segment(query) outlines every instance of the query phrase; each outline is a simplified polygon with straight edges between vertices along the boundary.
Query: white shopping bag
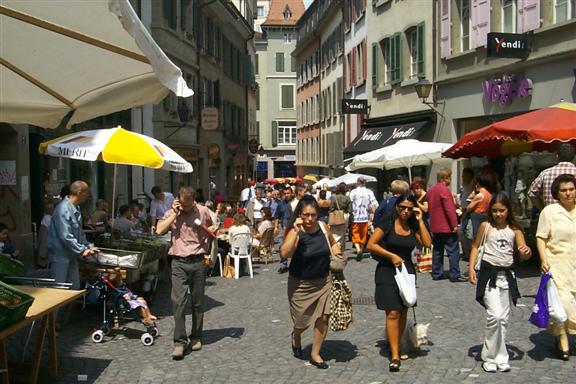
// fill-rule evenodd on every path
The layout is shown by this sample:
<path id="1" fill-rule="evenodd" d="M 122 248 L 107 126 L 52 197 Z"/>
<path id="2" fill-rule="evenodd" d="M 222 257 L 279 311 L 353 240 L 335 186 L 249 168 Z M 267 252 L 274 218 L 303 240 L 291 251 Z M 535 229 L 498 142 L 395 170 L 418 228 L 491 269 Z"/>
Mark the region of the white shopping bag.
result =
<path id="1" fill-rule="evenodd" d="M 560 300 L 558 292 L 552 278 L 547 283 L 548 312 L 551 320 L 555 322 L 565 322 L 567 319 L 567 314 Z"/>
<path id="2" fill-rule="evenodd" d="M 400 266 L 401 267 L 396 267 L 396 272 L 395 279 L 400 291 L 400 295 L 404 303 L 407 307 L 411 307 L 415 305 L 417 297 L 415 275 L 408 273 L 405 263 Z"/>

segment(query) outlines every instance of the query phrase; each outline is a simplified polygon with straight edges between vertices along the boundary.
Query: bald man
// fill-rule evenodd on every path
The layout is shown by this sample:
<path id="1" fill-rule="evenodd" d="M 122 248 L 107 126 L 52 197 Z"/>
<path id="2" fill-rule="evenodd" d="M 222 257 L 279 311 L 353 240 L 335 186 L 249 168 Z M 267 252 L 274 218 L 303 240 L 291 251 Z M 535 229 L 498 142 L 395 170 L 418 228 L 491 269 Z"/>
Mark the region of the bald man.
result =
<path id="1" fill-rule="evenodd" d="M 89 198 L 90 192 L 88 184 L 83 181 L 75 181 L 70 186 L 70 194 L 63 199 L 56 207 L 53 213 L 47 239 L 47 243 L 49 259 L 51 263 L 51 274 L 53 279 L 57 282 L 72 284 L 71 289 L 80 289 L 80 282 L 78 264 L 78 258 L 92 255 L 98 252 L 98 249 L 88 242 L 82 229 L 82 218 L 79 206 Z"/>

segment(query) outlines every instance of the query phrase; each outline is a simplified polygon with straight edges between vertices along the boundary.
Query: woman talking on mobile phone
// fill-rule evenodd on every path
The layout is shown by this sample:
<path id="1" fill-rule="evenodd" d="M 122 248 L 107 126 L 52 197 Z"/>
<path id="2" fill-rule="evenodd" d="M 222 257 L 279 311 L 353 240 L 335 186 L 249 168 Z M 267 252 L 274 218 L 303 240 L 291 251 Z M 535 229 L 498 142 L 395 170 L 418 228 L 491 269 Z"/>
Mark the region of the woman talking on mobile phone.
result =
<path id="1" fill-rule="evenodd" d="M 292 259 L 289 267 L 288 290 L 288 295 L 293 326 L 292 339 L 292 349 L 294 356 L 298 358 L 302 357 L 301 335 L 310 325 L 314 325 L 313 340 L 310 359 L 310 363 L 320 369 L 330 368 L 320 355 L 320 351 L 328 330 L 328 324 L 330 313 L 330 303 L 331 279 L 329 274 L 330 254 L 329 242 L 334 254 L 340 253 L 340 247 L 333 237 L 328 227 L 324 227 L 327 233 L 328 242 L 318 220 L 318 204 L 313 196 L 305 196 L 299 202 L 287 226 L 288 230 L 280 250 L 281 256 L 288 259 Z"/>
<path id="2" fill-rule="evenodd" d="M 397 197 L 393 214 L 389 215 L 380 221 L 368 243 L 368 249 L 378 262 L 375 273 L 375 300 L 378 309 L 386 311 L 386 331 L 391 353 L 389 368 L 389 372 L 397 372 L 400 368 L 400 360 L 409 358 L 406 354 L 400 355 L 400 339 L 406 325 L 407 311 L 407 306 L 403 303 L 398 286 L 394 277 L 396 273 L 396 267 L 407 268 L 408 273 L 415 274 L 415 269 L 411 258 L 412 252 L 418 244 L 429 248 L 432 242 L 431 237 L 424 221 L 422 211 L 418 208 L 416 198 L 412 195 L 404 194 Z"/>

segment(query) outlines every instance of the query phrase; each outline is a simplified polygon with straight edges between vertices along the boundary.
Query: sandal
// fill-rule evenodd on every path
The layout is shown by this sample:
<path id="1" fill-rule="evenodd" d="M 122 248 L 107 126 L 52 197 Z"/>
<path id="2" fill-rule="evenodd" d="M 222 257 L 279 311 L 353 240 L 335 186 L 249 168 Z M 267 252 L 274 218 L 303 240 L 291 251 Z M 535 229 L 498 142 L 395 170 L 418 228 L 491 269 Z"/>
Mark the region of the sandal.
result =
<path id="1" fill-rule="evenodd" d="M 558 349 L 558 355 L 561 360 L 565 361 L 569 361 L 569 351 L 565 351 L 560 349 Z"/>
<path id="2" fill-rule="evenodd" d="M 400 364 L 401 364 L 399 359 L 392 359 L 389 364 L 389 371 L 392 372 L 398 372 L 400 369 Z"/>
<path id="3" fill-rule="evenodd" d="M 401 353 L 400 356 L 400 360 L 407 360 L 409 359 L 409 355 L 406 353 Z"/>

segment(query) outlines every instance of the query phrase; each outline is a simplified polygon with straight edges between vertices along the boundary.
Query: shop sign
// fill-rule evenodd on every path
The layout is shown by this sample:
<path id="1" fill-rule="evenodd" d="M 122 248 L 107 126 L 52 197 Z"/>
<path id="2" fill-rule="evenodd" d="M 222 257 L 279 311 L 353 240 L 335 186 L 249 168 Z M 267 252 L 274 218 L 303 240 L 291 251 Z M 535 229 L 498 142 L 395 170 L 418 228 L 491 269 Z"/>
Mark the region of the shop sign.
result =
<path id="1" fill-rule="evenodd" d="M 296 156 L 294 155 L 284 155 L 283 158 L 284 161 L 294 161 L 296 160 Z"/>
<path id="2" fill-rule="evenodd" d="M 509 58 L 525 58 L 529 55 L 528 46 L 528 38 L 526 34 L 499 33 L 495 32 L 488 33 L 487 55 L 488 57 Z"/>
<path id="3" fill-rule="evenodd" d="M 342 99 L 342 114 L 368 114 L 368 103 L 367 99 Z"/>
<path id="4" fill-rule="evenodd" d="M 482 84 L 483 92 L 483 100 L 486 102 L 498 102 L 500 106 L 504 107 L 509 105 L 516 97 L 524 98 L 532 95 L 532 89 L 533 85 L 532 80 L 516 74 L 512 74 L 510 75 L 506 75 L 490 80 L 484 80 Z"/>
<path id="5" fill-rule="evenodd" d="M 217 130 L 219 123 L 219 113 L 217 107 L 203 107 L 201 114 L 201 125 L 204 130 Z"/>

